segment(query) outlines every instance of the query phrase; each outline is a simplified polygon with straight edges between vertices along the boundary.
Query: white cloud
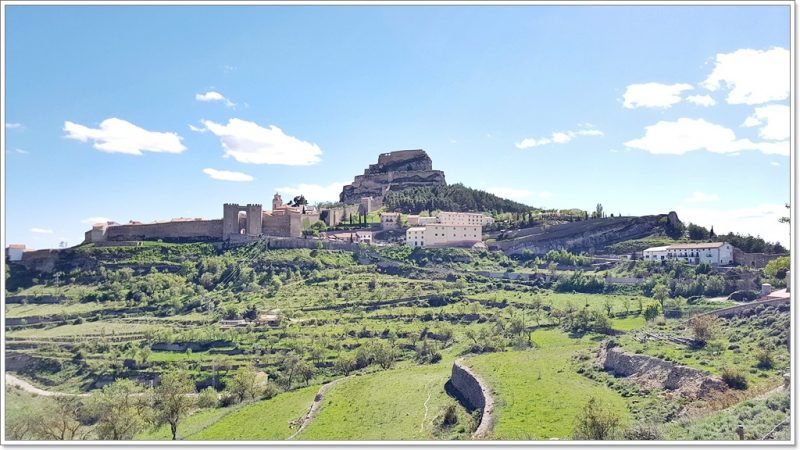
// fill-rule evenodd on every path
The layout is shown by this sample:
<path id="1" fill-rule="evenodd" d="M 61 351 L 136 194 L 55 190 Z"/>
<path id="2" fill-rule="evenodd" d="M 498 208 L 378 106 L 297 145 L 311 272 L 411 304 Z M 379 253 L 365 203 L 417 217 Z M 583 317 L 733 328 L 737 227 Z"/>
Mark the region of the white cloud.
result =
<path id="1" fill-rule="evenodd" d="M 763 125 L 759 130 L 759 137 L 771 140 L 785 140 L 790 138 L 790 107 L 786 105 L 767 105 L 767 106 L 755 108 L 755 112 L 751 116 L 747 117 L 742 125 L 744 127 L 753 127 Z"/>
<path id="2" fill-rule="evenodd" d="M 628 85 L 623 96 L 623 106 L 630 109 L 642 107 L 653 108 L 668 108 L 681 101 L 681 92 L 693 89 L 692 85 L 683 83 L 669 85 L 665 84 L 651 82 L 651 83 L 638 84 Z"/>
<path id="3" fill-rule="evenodd" d="M 777 162 L 770 162 L 770 165 L 775 166 L 779 166 L 781 165 Z"/>
<path id="4" fill-rule="evenodd" d="M 743 104 L 754 105 L 788 98 L 790 86 L 790 54 L 788 50 L 777 47 L 764 51 L 749 49 L 740 49 L 732 53 L 722 54 L 717 54 L 713 71 L 706 80 L 702 82 L 702 86 L 712 91 L 716 91 L 724 86 L 730 90 L 726 99 L 728 104 Z"/>
<path id="5" fill-rule="evenodd" d="M 714 202 L 719 201 L 719 196 L 715 194 L 710 194 L 702 192 L 696 191 L 686 201 L 690 203 L 699 203 Z"/>
<path id="6" fill-rule="evenodd" d="M 8 129 L 22 129 L 25 127 L 20 123 L 12 123 L 6 122 L 5 124 L 5 128 Z"/>
<path id="7" fill-rule="evenodd" d="M 43 234 L 52 234 L 53 232 L 53 230 L 51 229 L 39 228 L 31 228 L 30 231 L 34 233 Z"/>
<path id="8" fill-rule="evenodd" d="M 519 149 L 526 149 L 551 144 L 566 144 L 578 136 L 604 136 L 603 132 L 597 129 L 591 128 L 584 128 L 574 131 L 564 131 L 553 132 L 550 137 L 541 138 L 537 139 L 533 138 L 526 138 L 514 144 Z M 588 124 L 580 124 L 579 127 L 583 127 L 588 126 Z"/>
<path id="9" fill-rule="evenodd" d="M 222 170 L 218 170 L 210 168 L 203 169 L 203 173 L 209 175 L 212 179 L 226 181 L 243 182 L 247 182 L 255 180 L 252 176 L 241 172 L 230 171 Z"/>
<path id="10" fill-rule="evenodd" d="M 29 154 L 29 152 L 27 150 L 16 148 L 14 151 L 19 154 Z"/>
<path id="11" fill-rule="evenodd" d="M 195 97 L 196 100 L 202 102 L 223 102 L 229 107 L 233 107 L 237 105 L 231 101 L 220 93 L 215 91 L 209 91 L 202 94 L 196 94 Z"/>
<path id="12" fill-rule="evenodd" d="M 454 139 L 450 139 L 450 144 L 456 144 L 458 141 Z"/>
<path id="13" fill-rule="evenodd" d="M 348 182 L 333 182 L 328 185 L 306 184 L 301 184 L 294 186 L 278 187 L 274 189 L 281 194 L 285 201 L 287 202 L 292 198 L 299 195 L 303 195 L 310 203 L 315 203 L 327 201 L 337 201 L 344 185 L 348 184 Z"/>
<path id="14" fill-rule="evenodd" d="M 195 132 L 204 133 L 209 130 L 205 128 L 196 127 L 196 126 L 189 124 L 188 126 L 191 131 Z"/>
<path id="15" fill-rule="evenodd" d="M 268 128 L 264 128 L 253 122 L 232 118 L 227 125 L 218 124 L 207 120 L 202 122 L 208 130 L 220 138 L 226 157 L 229 156 L 242 163 L 255 164 L 310 165 L 319 162 L 322 151 L 316 144 L 310 143 L 285 134 L 281 129 L 273 125 Z"/>
<path id="16" fill-rule="evenodd" d="M 691 151 L 704 150 L 715 153 L 730 154 L 745 150 L 756 150 L 764 153 L 788 156 L 790 150 L 789 141 L 777 142 L 753 142 L 748 139 L 737 139 L 734 132 L 728 128 L 699 119 L 681 118 L 674 122 L 660 121 L 653 125 L 645 127 L 645 136 L 623 143 L 628 147 L 644 150 L 654 154 L 667 154 L 680 155 Z"/>
<path id="17" fill-rule="evenodd" d="M 759 236 L 769 241 L 778 241 L 787 247 L 789 242 L 789 226 L 778 222 L 779 217 L 787 215 L 787 210 L 783 204 L 763 204 L 753 207 L 728 210 L 703 207 L 679 207 L 675 209 L 683 223 L 691 222 L 709 228 L 713 226 L 716 234 L 725 234 L 729 232 Z"/>
<path id="18" fill-rule="evenodd" d="M 713 106 L 717 103 L 711 96 L 707 95 L 694 95 L 690 96 L 686 96 L 686 100 L 690 102 L 697 105 L 707 107 Z"/>
<path id="19" fill-rule="evenodd" d="M 100 217 L 92 217 L 81 220 L 81 223 L 85 224 L 92 225 L 99 223 L 106 223 L 111 221 L 113 220 L 106 217 L 98 216 Z"/>
<path id="20" fill-rule="evenodd" d="M 100 128 L 91 128 L 68 121 L 64 122 L 64 129 L 67 133 L 66 138 L 73 139 L 83 142 L 90 140 L 94 141 L 94 148 L 101 151 L 111 153 L 121 153 L 141 156 L 143 151 L 155 152 L 180 153 L 187 148 L 181 144 L 182 137 L 175 133 L 169 132 L 155 132 L 146 130 L 124 120 L 116 118 L 109 118 L 100 123 Z"/>

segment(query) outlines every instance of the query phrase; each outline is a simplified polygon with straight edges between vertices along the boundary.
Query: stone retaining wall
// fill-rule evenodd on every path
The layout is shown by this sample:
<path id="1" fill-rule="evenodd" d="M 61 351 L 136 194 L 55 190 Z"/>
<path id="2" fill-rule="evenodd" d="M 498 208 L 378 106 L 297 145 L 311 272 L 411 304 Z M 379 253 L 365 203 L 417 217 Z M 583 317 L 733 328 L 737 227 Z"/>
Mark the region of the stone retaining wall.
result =
<path id="1" fill-rule="evenodd" d="M 452 385 L 472 408 L 481 409 L 481 421 L 479 425 L 472 435 L 474 439 L 486 438 L 493 425 L 493 410 L 494 402 L 489 389 L 473 371 L 460 360 L 456 360 L 453 364 L 450 381 Z"/>

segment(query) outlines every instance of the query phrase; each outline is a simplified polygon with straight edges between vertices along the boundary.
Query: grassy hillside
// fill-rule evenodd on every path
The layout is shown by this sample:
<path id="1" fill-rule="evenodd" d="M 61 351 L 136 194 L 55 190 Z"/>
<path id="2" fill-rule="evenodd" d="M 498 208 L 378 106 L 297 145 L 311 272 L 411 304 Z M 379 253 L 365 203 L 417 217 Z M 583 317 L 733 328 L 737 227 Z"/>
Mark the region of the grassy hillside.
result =
<path id="1" fill-rule="evenodd" d="M 437 438 L 437 418 L 448 403 L 454 402 L 443 390 L 451 372 L 451 362 L 426 366 L 402 368 L 351 378 L 335 386 L 328 392 L 315 420 L 298 436 L 297 440 L 428 440 Z M 449 439 L 469 437 L 471 417 L 462 410 L 458 423 Z"/>
<path id="2" fill-rule="evenodd" d="M 492 438 L 512 440 L 547 440 L 551 438 L 570 439 L 574 428 L 576 418 L 590 397 L 598 398 L 611 410 L 626 420 L 627 416 L 626 404 L 621 396 L 606 386 L 588 379 L 576 373 L 572 365 L 572 357 L 577 352 L 597 345 L 593 339 L 587 338 L 576 340 L 559 331 L 537 331 L 532 336 L 537 348 L 525 351 L 513 351 L 475 356 L 466 361 L 492 388 L 495 398 L 496 424 L 492 431 Z"/>
<path id="3" fill-rule="evenodd" d="M 453 184 L 444 186 L 407 188 L 401 191 L 389 191 L 384 198 L 384 206 L 389 210 L 415 214 L 424 211 L 443 210 L 441 211 L 504 212 L 521 213 L 531 211 L 533 207 L 499 197 L 487 192 L 467 187 L 461 184 Z"/>

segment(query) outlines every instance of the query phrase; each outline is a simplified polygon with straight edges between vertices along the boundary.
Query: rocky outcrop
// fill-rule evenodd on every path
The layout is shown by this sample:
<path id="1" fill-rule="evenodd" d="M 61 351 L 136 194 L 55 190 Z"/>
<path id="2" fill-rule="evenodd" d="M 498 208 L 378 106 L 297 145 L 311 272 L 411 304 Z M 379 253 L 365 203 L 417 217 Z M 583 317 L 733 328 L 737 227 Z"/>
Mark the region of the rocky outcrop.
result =
<path id="1" fill-rule="evenodd" d="M 399 191 L 410 187 L 423 186 L 437 186 L 446 184 L 444 172 L 432 169 L 432 161 L 424 150 L 405 150 L 381 154 L 377 164 L 372 164 L 365 170 L 363 175 L 358 175 L 351 184 L 344 186 L 340 198 L 341 202 L 351 204 L 357 203 L 364 197 L 382 198 L 389 191 Z"/>
<path id="2" fill-rule="evenodd" d="M 625 353 L 610 342 L 600 352 L 599 361 L 603 369 L 619 376 L 625 377 L 636 384 L 645 389 L 665 389 L 685 398 L 692 399 L 703 399 L 715 393 L 727 390 L 727 386 L 721 379 L 701 370 L 680 365 L 651 356 Z"/>
<path id="3" fill-rule="evenodd" d="M 460 360 L 456 360 L 453 364 L 450 381 L 453 387 L 467 404 L 466 406 L 472 409 L 477 409 L 481 411 L 481 420 L 477 428 L 471 436 L 475 439 L 485 438 L 491 430 L 493 423 L 493 413 L 494 401 L 489 389 L 471 369 Z"/>
<path id="4" fill-rule="evenodd" d="M 669 222 L 680 223 L 677 217 L 673 212 L 668 215 L 663 214 L 637 217 L 619 217 L 587 220 L 575 222 L 553 225 L 545 229 L 538 227 L 529 228 L 507 233 L 503 240 L 498 240 L 491 248 L 501 250 L 508 254 L 520 253 L 525 250 L 529 250 L 537 254 L 543 254 L 551 250 L 565 249 L 574 252 L 597 252 L 610 245 L 623 241 L 642 238 L 656 234 L 663 233 L 665 224 Z"/>

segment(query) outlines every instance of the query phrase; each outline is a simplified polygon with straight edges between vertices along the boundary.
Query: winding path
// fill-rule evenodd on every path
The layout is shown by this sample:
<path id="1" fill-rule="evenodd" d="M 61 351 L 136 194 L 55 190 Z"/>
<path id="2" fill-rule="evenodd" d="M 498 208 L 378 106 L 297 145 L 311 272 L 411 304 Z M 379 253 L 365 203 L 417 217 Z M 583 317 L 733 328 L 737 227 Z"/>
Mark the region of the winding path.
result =
<path id="1" fill-rule="evenodd" d="M 317 413 L 324 399 L 324 397 L 328 390 L 337 384 L 343 381 L 353 377 L 353 375 L 337 379 L 323 385 L 316 394 L 313 402 L 305 416 L 303 416 L 300 426 L 292 435 L 287 438 L 287 440 L 292 440 L 304 430 Z"/>
<path id="2" fill-rule="evenodd" d="M 18 387 L 24 391 L 33 394 L 44 396 L 66 396 L 89 397 L 90 393 L 74 394 L 59 392 L 49 391 L 38 388 L 23 380 L 18 378 L 10 373 L 6 373 L 6 385 Z"/>

